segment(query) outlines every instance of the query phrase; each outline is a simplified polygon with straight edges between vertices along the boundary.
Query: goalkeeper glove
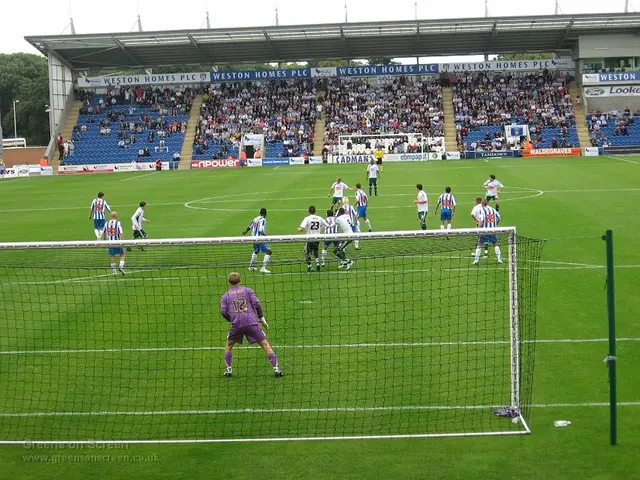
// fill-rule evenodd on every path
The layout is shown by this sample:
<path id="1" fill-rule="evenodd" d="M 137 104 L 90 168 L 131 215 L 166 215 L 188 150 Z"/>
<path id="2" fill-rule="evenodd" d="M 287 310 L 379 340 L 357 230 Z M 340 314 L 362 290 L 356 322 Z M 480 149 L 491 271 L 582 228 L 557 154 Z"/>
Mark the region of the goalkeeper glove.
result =
<path id="1" fill-rule="evenodd" d="M 265 328 L 267 329 L 269 328 L 268 324 L 263 316 L 259 320 L 261 325 Z"/>

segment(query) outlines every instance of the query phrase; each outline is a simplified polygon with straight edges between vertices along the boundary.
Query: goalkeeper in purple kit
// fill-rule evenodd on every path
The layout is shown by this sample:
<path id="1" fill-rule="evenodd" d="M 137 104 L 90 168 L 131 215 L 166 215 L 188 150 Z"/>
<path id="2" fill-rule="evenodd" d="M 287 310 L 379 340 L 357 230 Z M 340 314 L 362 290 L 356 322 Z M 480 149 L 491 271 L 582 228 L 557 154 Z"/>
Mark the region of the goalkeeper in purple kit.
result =
<path id="1" fill-rule="evenodd" d="M 240 273 L 233 272 L 228 275 L 228 281 L 232 287 L 222 296 L 220 310 L 221 315 L 231 324 L 227 339 L 224 358 L 226 366 L 224 376 L 232 377 L 232 348 L 237 343 L 242 343 L 245 336 L 250 344 L 258 343 L 264 350 L 273 368 L 276 377 L 283 377 L 284 373 L 280 369 L 277 358 L 261 327 L 268 328 L 260 301 L 252 289 L 240 285 Z"/>

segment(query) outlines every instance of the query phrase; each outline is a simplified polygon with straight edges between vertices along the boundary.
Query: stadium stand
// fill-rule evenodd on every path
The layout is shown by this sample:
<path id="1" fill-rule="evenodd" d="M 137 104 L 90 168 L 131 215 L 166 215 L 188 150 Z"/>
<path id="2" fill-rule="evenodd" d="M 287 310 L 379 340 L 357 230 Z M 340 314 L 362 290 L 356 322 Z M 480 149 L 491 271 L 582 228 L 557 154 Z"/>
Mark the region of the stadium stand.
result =
<path id="1" fill-rule="evenodd" d="M 600 111 L 594 111 L 587 115 L 586 120 L 589 133 L 591 146 L 605 147 L 610 146 L 635 146 L 640 145 L 640 111 L 634 114 L 628 108 L 621 112 L 616 109 L 604 112 Z"/>
<path id="2" fill-rule="evenodd" d="M 442 138 L 444 130 L 444 114 L 442 98 L 442 89 L 438 81 L 415 77 L 401 77 L 388 80 L 341 79 L 335 78 L 327 81 L 326 112 L 326 125 L 325 144 L 332 149 L 338 144 L 340 135 L 359 135 L 421 133 L 427 138 Z M 387 152 L 391 153 L 390 147 L 397 153 L 407 152 L 412 146 L 407 142 L 386 142 Z"/>
<path id="3" fill-rule="evenodd" d="M 238 157 L 243 134 L 264 134 L 266 151 L 262 156 L 269 157 L 289 157 L 312 152 L 315 127 L 317 94 L 313 80 L 285 80 L 259 83 L 227 83 L 210 85 L 205 94 L 198 123 L 193 141 L 194 148 L 193 159 L 198 160 L 214 158 Z"/>
<path id="4" fill-rule="evenodd" d="M 94 95 L 89 92 L 77 92 L 78 98 L 82 101 L 77 122 L 73 129 L 71 138 L 65 140 L 65 165 L 147 162 L 159 160 L 167 161 L 180 152 L 187 127 L 187 120 L 195 92 L 189 88 L 177 88 L 139 87 L 108 89 L 105 95 Z"/>
<path id="5" fill-rule="evenodd" d="M 529 125 L 531 140 L 536 148 L 550 148 L 579 146 L 572 101 L 568 91 L 568 83 L 572 78 L 561 74 L 553 74 L 546 71 L 539 74 L 483 73 L 464 74 L 453 78 L 453 98 L 457 135 L 458 148 L 470 150 L 502 150 L 517 147 L 517 145 L 507 145 L 504 138 L 504 124 Z"/>

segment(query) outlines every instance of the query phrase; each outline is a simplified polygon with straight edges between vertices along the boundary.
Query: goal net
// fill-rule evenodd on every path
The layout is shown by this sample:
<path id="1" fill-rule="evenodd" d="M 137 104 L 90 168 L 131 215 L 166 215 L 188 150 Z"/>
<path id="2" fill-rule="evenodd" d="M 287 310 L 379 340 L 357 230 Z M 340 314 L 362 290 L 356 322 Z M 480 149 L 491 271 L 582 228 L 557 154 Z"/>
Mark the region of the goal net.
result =
<path id="1" fill-rule="evenodd" d="M 357 134 L 349 135 L 339 135 L 337 149 L 333 154 L 342 155 L 373 155 L 378 148 L 382 149 L 385 154 L 401 154 L 435 152 L 444 152 L 444 137 L 429 137 L 419 133 L 409 133 L 405 134 L 381 134 L 361 135 Z"/>
<path id="2" fill-rule="evenodd" d="M 484 232 L 498 235 L 505 262 L 498 265 L 492 249 L 489 258 L 472 265 L 478 230 L 387 232 L 311 237 L 297 236 L 264 237 L 273 252 L 269 275 L 247 269 L 255 238 L 176 239 L 109 242 L 0 243 L 0 442 L 178 442 L 517 434 L 529 432 L 528 420 L 532 386 L 538 270 L 543 241 L 518 236 L 512 227 Z M 220 315 L 220 298 L 229 287 L 226 276 L 233 271 L 241 272 L 242 284 L 256 291 L 270 328 L 265 331 L 285 376 L 277 379 L 261 347 L 246 343 L 233 347 L 233 377 L 225 377 L 224 349 L 229 325 Z M 348 270 L 342 269 L 330 243 L 326 267 L 308 273 L 303 251 L 305 241 L 344 242 L 358 238 L 361 250 L 349 243 L 344 253 L 356 263 Z M 125 263 L 126 276 L 112 274 L 107 246 L 131 247 Z M 506 406 L 507 418 L 493 413 Z"/>

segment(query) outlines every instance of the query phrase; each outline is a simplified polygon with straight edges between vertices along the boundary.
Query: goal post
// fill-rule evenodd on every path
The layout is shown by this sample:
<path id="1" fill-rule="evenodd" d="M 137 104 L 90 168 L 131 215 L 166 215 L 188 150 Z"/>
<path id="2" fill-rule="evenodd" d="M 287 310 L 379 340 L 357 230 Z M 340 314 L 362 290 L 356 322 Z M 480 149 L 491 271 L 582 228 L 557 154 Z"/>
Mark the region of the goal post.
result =
<path id="1" fill-rule="evenodd" d="M 248 270 L 256 237 L 161 239 L 156 240 L 0 243 L 0 443 L 142 443 L 260 441 L 528 434 L 533 377 L 538 269 L 544 241 L 520 236 L 513 227 L 490 229 L 421 230 L 314 236 L 293 235 L 260 237 L 271 249 L 270 275 Z M 285 375 L 278 379 L 260 347 L 245 343 L 233 347 L 233 377 L 225 377 L 225 346 L 229 325 L 220 315 L 220 298 L 230 288 L 226 278 L 231 271 L 240 272 L 242 284 L 256 291 L 270 329 L 264 330 Z M 470 255 L 480 234 L 495 235 L 505 255 L 501 265 L 493 254 L 475 266 Z M 125 250 L 125 275 L 112 273 L 107 248 Z M 307 271 L 305 243 L 318 241 L 320 270 Z M 346 270 L 337 255 L 343 252 L 354 263 Z"/>

